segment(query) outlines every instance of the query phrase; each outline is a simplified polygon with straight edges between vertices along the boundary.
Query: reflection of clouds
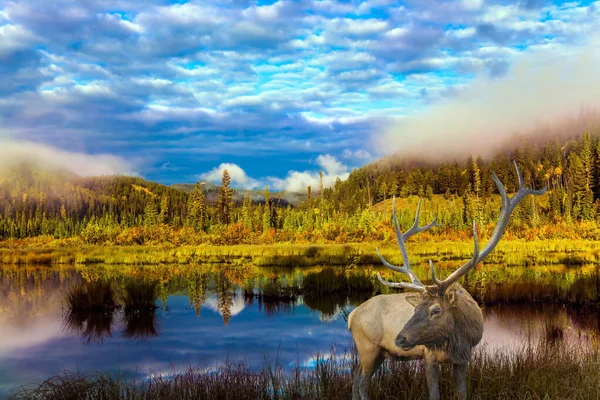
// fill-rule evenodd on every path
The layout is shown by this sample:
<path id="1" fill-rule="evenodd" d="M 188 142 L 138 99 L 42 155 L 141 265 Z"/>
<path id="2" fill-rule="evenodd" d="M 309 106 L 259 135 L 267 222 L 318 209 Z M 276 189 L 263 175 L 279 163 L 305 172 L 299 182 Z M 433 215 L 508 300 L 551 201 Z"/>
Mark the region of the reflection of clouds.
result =
<path id="1" fill-rule="evenodd" d="M 245 303 L 243 297 L 238 294 L 233 298 L 233 303 L 230 310 L 230 315 L 234 316 L 238 315 L 241 311 L 243 311 L 245 307 Z M 204 306 L 221 315 L 222 313 L 218 306 L 218 301 L 217 296 L 214 294 L 209 297 L 205 300 Z"/>
<path id="2" fill-rule="evenodd" d="M 321 313 L 299 303 L 290 312 L 267 318 L 256 302 L 251 305 L 246 304 L 239 293 L 234 297 L 231 311 L 232 319 L 228 326 L 224 326 L 216 295 L 209 295 L 203 307 L 213 312 L 202 312 L 199 318 L 189 304 L 188 295 L 170 295 L 167 300 L 168 308 L 155 311 L 161 334 L 142 343 L 121 337 L 123 327 L 117 324 L 112 338 L 108 338 L 101 344 L 83 344 L 78 337 L 61 332 L 61 311 L 59 297 L 53 297 L 49 288 L 45 295 L 47 313 L 33 317 L 27 314 L 19 318 L 0 315 L 0 399 L 6 392 L 6 388 L 12 385 L 37 383 L 62 370 L 119 374 L 126 379 L 134 377 L 145 379 L 161 376 L 165 379 L 191 370 L 201 372 L 213 371 L 227 361 L 231 363 L 243 362 L 253 369 L 261 369 L 267 362 L 277 367 L 281 366 L 286 370 L 295 366 L 310 369 L 315 367 L 317 358 L 333 357 L 329 346 L 340 344 L 333 355 L 335 362 L 350 363 L 350 355 L 344 353 L 344 349 L 351 344 L 352 340 L 342 313 L 338 312 L 324 324 Z M 497 312 L 486 312 L 486 318 L 483 343 L 510 350 L 526 341 L 527 326 L 539 327 L 542 317 L 547 315 L 536 309 L 523 314 L 522 310 L 503 307 Z M 7 299 L 6 307 L 13 306 Z M 348 312 L 354 307 L 348 306 Z"/>
<path id="3" fill-rule="evenodd" d="M 40 289 L 34 287 L 25 279 L 25 288 L 20 288 L 15 297 L 9 294 L 17 291 L 12 286 L 16 286 L 19 278 L 18 273 L 12 282 L 6 276 L 0 283 L 0 339 L 0 368 L 2 364 L 2 357 L 5 357 L 18 350 L 38 346 L 66 335 L 62 330 L 61 317 L 62 316 L 60 283 L 55 282 L 50 278 L 43 282 L 40 295 Z M 62 285 L 69 284 L 68 278 Z"/>
<path id="4" fill-rule="evenodd" d="M 5 356 L 19 349 L 24 349 L 42 345 L 43 344 L 59 338 L 65 336 L 60 320 L 57 320 L 55 315 L 41 316 L 24 319 L 18 324 L 13 324 L 14 321 L 8 321 L 0 315 L 0 336 L 3 340 L 0 340 L 0 357 Z"/>
<path id="5" fill-rule="evenodd" d="M 508 323 L 498 317 L 496 313 L 489 313 L 485 318 L 484 330 L 481 344 L 485 344 L 489 350 L 494 350 L 507 349 L 519 347 L 522 345 L 525 338 L 519 322 L 516 318 Z"/>
<path id="6" fill-rule="evenodd" d="M 344 352 L 343 349 L 338 349 L 337 352 L 326 351 L 322 351 L 314 355 L 309 357 L 304 361 L 300 364 L 300 368 L 313 369 L 316 367 L 318 362 L 324 362 L 333 363 L 338 366 L 344 368 L 350 368 L 352 360 L 352 354 L 348 351 Z M 296 364 L 290 364 L 289 367 L 294 367 Z"/>

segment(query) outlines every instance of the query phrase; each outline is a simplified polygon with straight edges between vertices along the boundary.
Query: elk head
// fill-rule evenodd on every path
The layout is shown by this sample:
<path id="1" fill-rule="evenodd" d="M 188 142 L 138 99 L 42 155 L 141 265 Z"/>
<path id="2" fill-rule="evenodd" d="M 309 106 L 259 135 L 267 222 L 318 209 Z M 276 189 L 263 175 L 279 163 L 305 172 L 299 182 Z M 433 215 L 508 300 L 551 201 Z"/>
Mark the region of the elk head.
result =
<path id="1" fill-rule="evenodd" d="M 491 173 L 502 199 L 502 206 L 496 227 L 487 245 L 480 252 L 475 222 L 473 223 L 474 241 L 473 257 L 442 281 L 436 277 L 433 261 L 429 260 L 431 276 L 434 285 L 424 286 L 411 269 L 405 245 L 406 239 L 414 234 L 438 225 L 434 221 L 425 227 L 418 227 L 418 220 L 421 202 L 417 208 L 414 225 L 403 235 L 398 226 L 395 208 L 395 197 L 393 201 L 393 221 L 395 226 L 398 244 L 404 261 L 403 268 L 392 265 L 383 258 L 378 249 L 376 250 L 384 265 L 393 270 L 407 275 L 412 282 L 389 282 L 383 279 L 378 272 L 377 276 L 380 282 L 389 287 L 408 289 L 419 292 L 405 299 L 415 306 L 415 312 L 398 335 L 395 342 L 398 347 L 407 350 L 418 345 L 424 345 L 431 348 L 440 348 L 446 345 L 451 356 L 459 359 L 470 358 L 470 350 L 480 341 L 483 330 L 483 318 L 480 308 L 467 291 L 457 281 L 488 256 L 499 242 L 506 228 L 510 216 L 517 204 L 528 194 L 543 195 L 547 189 L 535 190 L 527 189 L 515 161 L 515 167 L 519 182 L 519 191 L 510 199 L 505 188 L 494 172 Z"/>

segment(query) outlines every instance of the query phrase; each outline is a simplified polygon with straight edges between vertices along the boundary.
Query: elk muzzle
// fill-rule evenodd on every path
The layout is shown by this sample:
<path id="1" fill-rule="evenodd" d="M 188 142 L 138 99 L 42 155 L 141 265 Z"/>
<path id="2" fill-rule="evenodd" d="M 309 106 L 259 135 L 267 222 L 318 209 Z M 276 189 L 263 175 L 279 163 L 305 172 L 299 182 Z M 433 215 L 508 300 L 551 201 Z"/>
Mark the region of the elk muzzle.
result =
<path id="1" fill-rule="evenodd" d="M 395 340 L 395 345 L 403 350 L 409 350 L 416 346 L 415 345 L 411 343 L 407 337 L 403 334 L 402 330 L 397 336 Z"/>

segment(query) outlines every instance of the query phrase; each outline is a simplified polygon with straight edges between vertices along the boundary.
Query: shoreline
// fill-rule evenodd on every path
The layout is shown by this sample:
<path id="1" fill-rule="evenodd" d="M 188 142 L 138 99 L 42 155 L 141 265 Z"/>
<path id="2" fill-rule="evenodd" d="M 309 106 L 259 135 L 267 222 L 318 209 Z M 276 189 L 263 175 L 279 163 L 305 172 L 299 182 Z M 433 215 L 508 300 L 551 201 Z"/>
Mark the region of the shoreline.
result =
<path id="1" fill-rule="evenodd" d="M 385 243 L 309 244 L 236 245 L 222 246 L 208 245 L 190 246 L 130 245 L 126 246 L 82 244 L 76 240 L 62 240 L 46 241 L 27 240 L 0 242 L 0 265 L 55 265 L 66 264 L 79 265 L 102 264 L 110 265 L 121 264 L 125 265 L 228 264 L 250 263 L 257 266 L 376 265 L 381 264 L 374 248 L 379 247 L 382 255 L 392 263 L 402 263 L 400 252 L 395 244 Z M 560 239 L 531 241 L 523 240 L 502 241 L 490 256 L 488 262 L 510 266 L 547 265 L 579 265 L 600 262 L 600 241 Z M 430 257 L 438 262 L 470 259 L 472 250 L 472 242 L 431 241 L 408 243 L 411 262 L 416 263 L 427 262 Z"/>

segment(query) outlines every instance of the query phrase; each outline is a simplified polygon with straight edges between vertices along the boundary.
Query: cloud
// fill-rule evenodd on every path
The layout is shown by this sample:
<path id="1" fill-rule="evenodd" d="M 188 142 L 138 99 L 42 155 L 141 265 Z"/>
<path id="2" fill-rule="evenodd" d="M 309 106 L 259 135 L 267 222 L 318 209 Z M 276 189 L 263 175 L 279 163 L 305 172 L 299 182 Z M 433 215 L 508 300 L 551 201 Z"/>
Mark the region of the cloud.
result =
<path id="1" fill-rule="evenodd" d="M 320 184 L 320 171 L 323 171 L 323 183 L 324 187 L 330 187 L 334 185 L 337 179 L 344 180 L 348 178 L 349 174 L 349 167 L 338 160 L 334 157 L 328 154 L 324 154 L 317 156 L 315 162 L 320 168 L 320 170 L 311 170 L 301 171 L 289 170 L 285 178 L 272 177 L 268 177 L 257 179 L 250 177 L 239 165 L 232 163 L 223 163 L 210 171 L 200 174 L 200 178 L 210 181 L 216 184 L 220 184 L 223 172 L 226 168 L 230 175 L 233 186 L 246 189 L 255 189 L 258 187 L 268 186 L 278 191 L 298 192 L 302 192 L 306 191 L 308 186 L 312 186 L 313 191 L 317 190 Z M 364 155 L 360 152 L 356 152 L 361 156 Z"/>
<path id="2" fill-rule="evenodd" d="M 514 133 L 533 129 L 536 123 L 550 121 L 556 118 L 576 115 L 582 106 L 600 107 L 600 76 L 597 71 L 600 66 L 600 36 L 596 35 L 586 47 L 574 49 L 560 48 L 540 48 L 518 57 L 507 76 L 493 80 L 481 77 L 454 97 L 437 103 L 418 115 L 405 118 L 393 124 L 383 132 L 374 135 L 376 146 L 381 152 L 402 155 L 416 155 L 433 159 L 458 157 L 470 154 L 489 156 Z"/>
<path id="3" fill-rule="evenodd" d="M 91 154 L 71 152 L 59 149 L 54 147 L 41 144 L 24 141 L 17 141 L 0 138 L 0 170 L 9 167 L 19 164 L 26 164 L 45 169 L 54 170 L 67 170 L 79 175 L 84 176 L 119 175 L 136 175 L 134 165 L 130 162 L 125 160 L 120 157 L 106 154 Z"/>
<path id="4" fill-rule="evenodd" d="M 355 151 L 353 151 L 349 149 L 345 149 L 343 153 L 343 157 L 346 159 L 372 160 L 372 155 L 367 151 L 363 149 L 359 149 Z"/>
<path id="5" fill-rule="evenodd" d="M 35 39 L 34 35 L 21 26 L 17 25 L 8 24 L 0 26 L 0 57 L 5 56 L 17 50 L 27 48 L 30 43 Z"/>
<path id="6" fill-rule="evenodd" d="M 218 184 L 220 184 L 224 171 L 227 170 L 231 178 L 233 186 L 241 187 L 247 189 L 254 189 L 260 186 L 260 183 L 254 179 L 248 176 L 246 172 L 238 165 L 233 163 L 223 163 L 210 171 L 200 174 L 200 178 Z"/>
<path id="7" fill-rule="evenodd" d="M 268 179 L 271 183 L 273 188 L 279 191 L 298 192 L 305 192 L 308 186 L 312 187 L 313 192 L 319 189 L 320 181 L 320 171 L 289 171 L 287 175 L 284 179 L 269 177 Z M 341 163 L 333 156 L 327 154 L 318 156 L 316 162 L 323 170 L 323 183 L 324 187 L 330 187 L 334 185 L 337 179 L 346 180 L 349 175 L 349 168 L 345 165 Z"/>
<path id="8" fill-rule="evenodd" d="M 210 0 L 169 3 L 159 0 L 137 1 L 71 0 L 0 0 L 0 118 L 22 140 L 50 145 L 73 153 L 82 148 L 130 159 L 134 154 L 149 160 L 136 170 L 146 177 L 168 183 L 194 178 L 190 170 L 208 171 L 226 157 L 245 167 L 249 176 L 262 177 L 270 175 L 286 180 L 290 169 L 301 174 L 312 167 L 308 161 L 326 153 L 349 162 L 369 162 L 368 157 L 344 157 L 344 150 L 356 152 L 362 149 L 376 157 L 381 152 L 370 141 L 370 132 L 390 118 L 414 116 L 422 109 L 455 97 L 471 85 L 476 74 L 498 79 L 510 77 L 514 60 L 538 48 L 554 49 L 577 48 L 599 30 L 600 3 L 574 2 L 559 5 L 528 0 L 510 5 L 479 1 L 406 1 L 401 6 L 390 0 L 324 1 L 275 1 L 263 6 L 255 2 Z M 179 168 L 160 168 L 171 159 Z M 272 163 L 259 162 L 269 156 Z"/>

